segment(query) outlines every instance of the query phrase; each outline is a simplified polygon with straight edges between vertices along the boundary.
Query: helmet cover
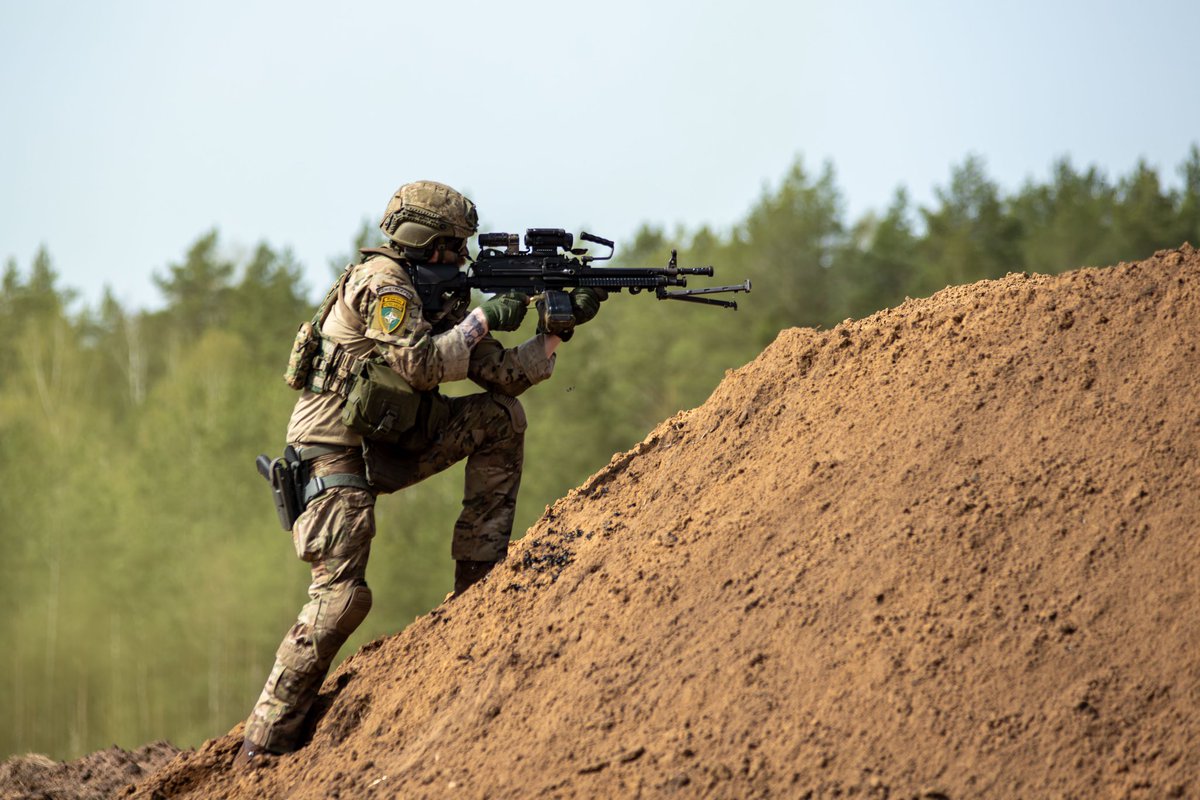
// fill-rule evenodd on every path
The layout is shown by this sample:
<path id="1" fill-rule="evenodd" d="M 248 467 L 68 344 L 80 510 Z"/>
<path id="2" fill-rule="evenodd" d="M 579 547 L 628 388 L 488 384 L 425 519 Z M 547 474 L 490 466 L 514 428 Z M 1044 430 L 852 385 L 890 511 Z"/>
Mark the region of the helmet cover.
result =
<path id="1" fill-rule="evenodd" d="M 388 203 L 379 227 L 390 240 L 404 247 L 417 248 L 428 247 L 437 237 L 451 237 L 466 239 L 475 234 L 478 228 L 478 216 L 475 204 L 463 195 L 447 185 L 431 181 L 415 181 L 401 186 Z"/>

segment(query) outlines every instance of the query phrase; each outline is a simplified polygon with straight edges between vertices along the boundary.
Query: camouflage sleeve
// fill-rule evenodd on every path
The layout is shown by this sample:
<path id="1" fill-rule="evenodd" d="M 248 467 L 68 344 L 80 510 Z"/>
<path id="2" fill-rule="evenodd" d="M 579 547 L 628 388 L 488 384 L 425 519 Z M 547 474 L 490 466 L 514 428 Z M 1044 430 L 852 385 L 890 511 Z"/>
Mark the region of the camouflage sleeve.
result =
<path id="1" fill-rule="evenodd" d="M 554 370 L 555 356 L 546 357 L 545 353 L 544 336 L 539 334 L 514 348 L 504 348 L 502 344 L 489 335 L 479 342 L 471 352 L 468 373 L 470 379 L 485 389 L 511 396 L 517 396 L 533 385 L 549 378 Z"/>
<path id="2" fill-rule="evenodd" d="M 375 342 L 375 347 L 387 363 L 416 390 L 429 390 L 441 383 L 466 379 L 471 351 L 461 330 L 454 328 L 436 335 L 423 315 L 418 293 L 400 267 L 366 274 L 365 283 L 358 295 L 359 311 L 366 323 L 365 336 Z"/>

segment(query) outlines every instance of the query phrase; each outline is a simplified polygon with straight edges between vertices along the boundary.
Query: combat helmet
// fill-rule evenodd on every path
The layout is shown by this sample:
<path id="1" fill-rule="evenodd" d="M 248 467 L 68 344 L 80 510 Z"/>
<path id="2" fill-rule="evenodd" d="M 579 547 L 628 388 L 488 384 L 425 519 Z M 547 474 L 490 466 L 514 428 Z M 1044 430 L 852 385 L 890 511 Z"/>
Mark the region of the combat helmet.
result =
<path id="1" fill-rule="evenodd" d="M 400 186 L 388 204 L 379 227 L 390 240 L 406 250 L 427 248 L 439 237 L 466 239 L 475 234 L 478 228 L 478 213 L 473 202 L 449 186 L 434 181 L 416 181 Z"/>

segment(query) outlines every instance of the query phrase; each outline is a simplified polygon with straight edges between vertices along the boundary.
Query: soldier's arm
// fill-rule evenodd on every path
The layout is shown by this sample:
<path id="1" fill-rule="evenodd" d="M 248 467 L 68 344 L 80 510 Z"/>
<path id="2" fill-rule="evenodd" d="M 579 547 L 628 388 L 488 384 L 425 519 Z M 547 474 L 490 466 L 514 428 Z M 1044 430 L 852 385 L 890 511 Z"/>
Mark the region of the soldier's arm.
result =
<path id="1" fill-rule="evenodd" d="M 510 396 L 517 396 L 533 385 L 551 377 L 555 362 L 554 348 L 559 341 L 558 337 L 540 334 L 513 348 L 506 348 L 490 335 L 483 338 L 471 352 L 468 370 L 468 377 L 483 388 Z"/>
<path id="2" fill-rule="evenodd" d="M 374 342 L 376 350 L 390 366 L 416 390 L 429 390 L 442 383 L 466 379 L 472 345 L 487 334 L 486 319 L 480 329 L 477 318 L 469 316 L 458 325 L 442 333 L 435 334 L 423 315 L 418 293 L 400 269 L 389 269 L 379 272 L 366 274 L 360 285 L 354 287 L 354 301 L 366 324 L 365 336 Z"/>

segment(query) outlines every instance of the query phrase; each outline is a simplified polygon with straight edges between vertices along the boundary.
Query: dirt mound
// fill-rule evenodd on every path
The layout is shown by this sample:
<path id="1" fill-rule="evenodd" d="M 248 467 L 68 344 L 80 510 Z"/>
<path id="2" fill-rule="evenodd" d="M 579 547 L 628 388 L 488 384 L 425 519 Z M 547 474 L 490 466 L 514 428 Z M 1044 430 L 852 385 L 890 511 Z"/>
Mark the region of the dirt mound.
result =
<path id="1" fill-rule="evenodd" d="M 129 752 L 115 746 L 69 762 L 57 762 L 39 754 L 29 754 L 12 757 L 0 764 L 0 800 L 104 800 L 120 789 L 159 769 L 178 754 L 179 750 L 169 743 L 159 741 Z"/>
<path id="2" fill-rule="evenodd" d="M 1200 358 L 1200 254 L 1188 246 L 1139 263 L 1054 277 L 1017 275 L 948 290 L 828 331 L 788 330 L 748 366 L 731 373 L 703 407 L 675 416 L 549 510 L 487 582 L 347 660 L 325 686 L 325 710 L 307 747 L 245 776 L 228 771 L 240 729 L 178 759 L 130 793 L 142 797 L 636 796 L 957 798 L 978 797 L 1179 797 L 1200 793 L 1200 640 L 1196 530 L 1200 517 Z"/>

